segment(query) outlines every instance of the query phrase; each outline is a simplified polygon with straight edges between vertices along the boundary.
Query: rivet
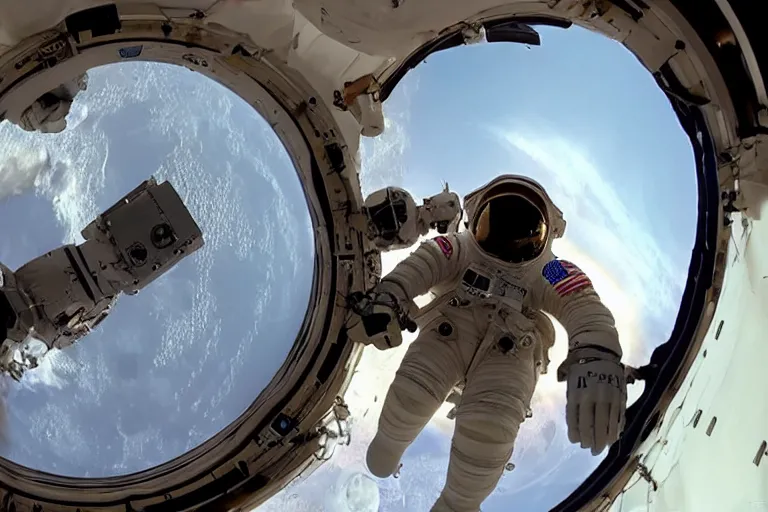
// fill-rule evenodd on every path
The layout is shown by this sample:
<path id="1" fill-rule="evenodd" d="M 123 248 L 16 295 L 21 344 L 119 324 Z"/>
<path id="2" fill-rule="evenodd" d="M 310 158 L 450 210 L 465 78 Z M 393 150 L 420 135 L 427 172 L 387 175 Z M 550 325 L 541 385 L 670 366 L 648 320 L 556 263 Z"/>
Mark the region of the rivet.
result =
<path id="1" fill-rule="evenodd" d="M 702 410 L 698 409 L 694 415 L 693 420 L 693 428 L 696 428 L 700 419 L 702 414 Z"/>
<path id="2" fill-rule="evenodd" d="M 713 416 L 708 427 L 706 431 L 706 436 L 711 436 L 712 432 L 713 431 L 717 421 L 717 418 Z"/>
<path id="3" fill-rule="evenodd" d="M 766 449 L 768 448 L 768 443 L 764 440 L 763 440 L 754 458 L 753 459 L 753 464 L 757 466 L 759 466 L 760 463 L 762 458 L 766 453 Z"/>
<path id="4" fill-rule="evenodd" d="M 442 322 L 438 327 L 438 332 L 441 336 L 445 337 L 450 336 L 453 332 L 453 327 L 450 323 L 446 322 Z"/>

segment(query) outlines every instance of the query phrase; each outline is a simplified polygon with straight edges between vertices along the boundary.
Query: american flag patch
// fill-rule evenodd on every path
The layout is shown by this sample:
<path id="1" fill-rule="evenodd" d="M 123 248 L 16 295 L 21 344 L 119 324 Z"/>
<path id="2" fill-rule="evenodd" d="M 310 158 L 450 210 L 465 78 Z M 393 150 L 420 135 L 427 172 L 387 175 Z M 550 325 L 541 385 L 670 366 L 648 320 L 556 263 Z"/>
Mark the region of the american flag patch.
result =
<path id="1" fill-rule="evenodd" d="M 453 253 L 453 248 L 451 243 L 445 236 L 439 236 L 434 239 L 440 249 L 446 258 L 446 259 L 450 259 Z"/>
<path id="2" fill-rule="evenodd" d="M 592 287 L 592 283 L 583 271 L 568 261 L 554 260 L 545 265 L 542 271 L 542 274 L 560 296 L 566 296 L 581 290 Z"/>

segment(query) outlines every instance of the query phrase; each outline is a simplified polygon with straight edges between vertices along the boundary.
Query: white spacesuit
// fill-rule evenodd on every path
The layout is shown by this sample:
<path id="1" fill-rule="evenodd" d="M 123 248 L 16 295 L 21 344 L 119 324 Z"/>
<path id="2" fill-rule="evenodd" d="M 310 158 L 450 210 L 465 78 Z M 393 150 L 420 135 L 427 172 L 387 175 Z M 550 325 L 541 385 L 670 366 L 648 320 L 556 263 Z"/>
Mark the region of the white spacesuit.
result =
<path id="1" fill-rule="evenodd" d="M 444 401 L 457 387 L 463 390 L 455 416 L 456 423 L 445 486 L 432 511 L 475 512 L 497 484 L 511 456 L 519 427 L 526 417 L 538 376 L 546 367 L 548 349 L 554 339 L 554 330 L 542 310 L 560 320 L 569 335 L 569 355 L 558 370 L 558 379 L 567 381 L 566 417 L 570 440 L 597 454 L 618 439 L 623 426 L 626 403 L 626 384 L 621 360 L 622 351 L 611 312 L 602 304 L 588 277 L 575 265 L 552 256 L 551 241 L 563 235 L 566 222 L 541 186 L 528 178 L 505 174 L 465 197 L 468 230 L 430 239 L 394 268 L 368 295 L 372 306 L 367 316 L 352 315 L 347 328 L 351 339 L 383 349 L 399 345 L 404 318 L 413 318 L 421 330 L 416 340 L 410 345 L 390 387 L 383 406 L 376 435 L 368 449 L 367 464 L 372 474 L 384 478 L 396 472 L 402 455 Z M 411 300 L 430 291 L 434 299 L 419 311 Z"/>

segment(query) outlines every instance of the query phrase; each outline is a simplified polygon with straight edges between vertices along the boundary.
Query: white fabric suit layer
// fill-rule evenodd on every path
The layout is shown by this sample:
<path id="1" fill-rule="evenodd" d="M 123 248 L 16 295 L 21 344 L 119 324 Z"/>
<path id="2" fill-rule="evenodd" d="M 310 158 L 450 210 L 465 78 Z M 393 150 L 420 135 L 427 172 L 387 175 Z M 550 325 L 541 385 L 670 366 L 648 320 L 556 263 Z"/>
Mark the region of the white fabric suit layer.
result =
<path id="1" fill-rule="evenodd" d="M 574 265 L 555 259 L 548 247 L 539 257 L 529 263 L 509 264 L 494 258 L 481 250 L 471 232 L 465 231 L 426 241 L 387 275 L 375 289 L 391 293 L 412 312 L 417 310 L 413 299 L 428 292 L 434 297 L 432 302 L 413 315 L 420 329 L 417 339 L 410 345 L 387 394 L 380 417 L 378 431 L 368 450 L 367 462 L 372 474 L 385 478 L 397 470 L 403 453 L 430 419 L 455 385 L 464 383 L 464 391 L 457 411 L 448 472 L 444 488 L 432 510 L 442 512 L 474 512 L 495 488 L 511 456 L 520 425 L 525 419 L 539 374 L 547 369 L 547 351 L 554 341 L 554 329 L 542 310 L 559 320 L 569 334 L 570 349 L 583 345 L 603 347 L 622 356 L 612 314 L 601 302 L 587 277 Z"/>

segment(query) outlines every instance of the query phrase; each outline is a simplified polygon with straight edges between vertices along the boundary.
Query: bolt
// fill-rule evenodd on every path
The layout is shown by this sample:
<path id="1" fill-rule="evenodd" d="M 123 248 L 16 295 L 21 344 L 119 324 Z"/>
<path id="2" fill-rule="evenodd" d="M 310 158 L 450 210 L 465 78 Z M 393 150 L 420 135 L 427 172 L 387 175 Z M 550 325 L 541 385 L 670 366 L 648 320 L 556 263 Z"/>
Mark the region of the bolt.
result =
<path id="1" fill-rule="evenodd" d="M 515 343 L 513 339 L 507 336 L 500 338 L 498 343 L 500 350 L 501 348 L 502 353 L 506 353 L 514 349 Z"/>
<path id="2" fill-rule="evenodd" d="M 768 127 L 768 108 L 764 108 L 759 111 L 757 116 L 758 118 L 758 123 L 759 125 L 764 127 Z"/>
<path id="3" fill-rule="evenodd" d="M 450 323 L 446 322 L 442 322 L 439 326 L 438 328 L 438 332 L 441 336 L 445 337 L 450 336 L 453 332 L 453 327 Z"/>

